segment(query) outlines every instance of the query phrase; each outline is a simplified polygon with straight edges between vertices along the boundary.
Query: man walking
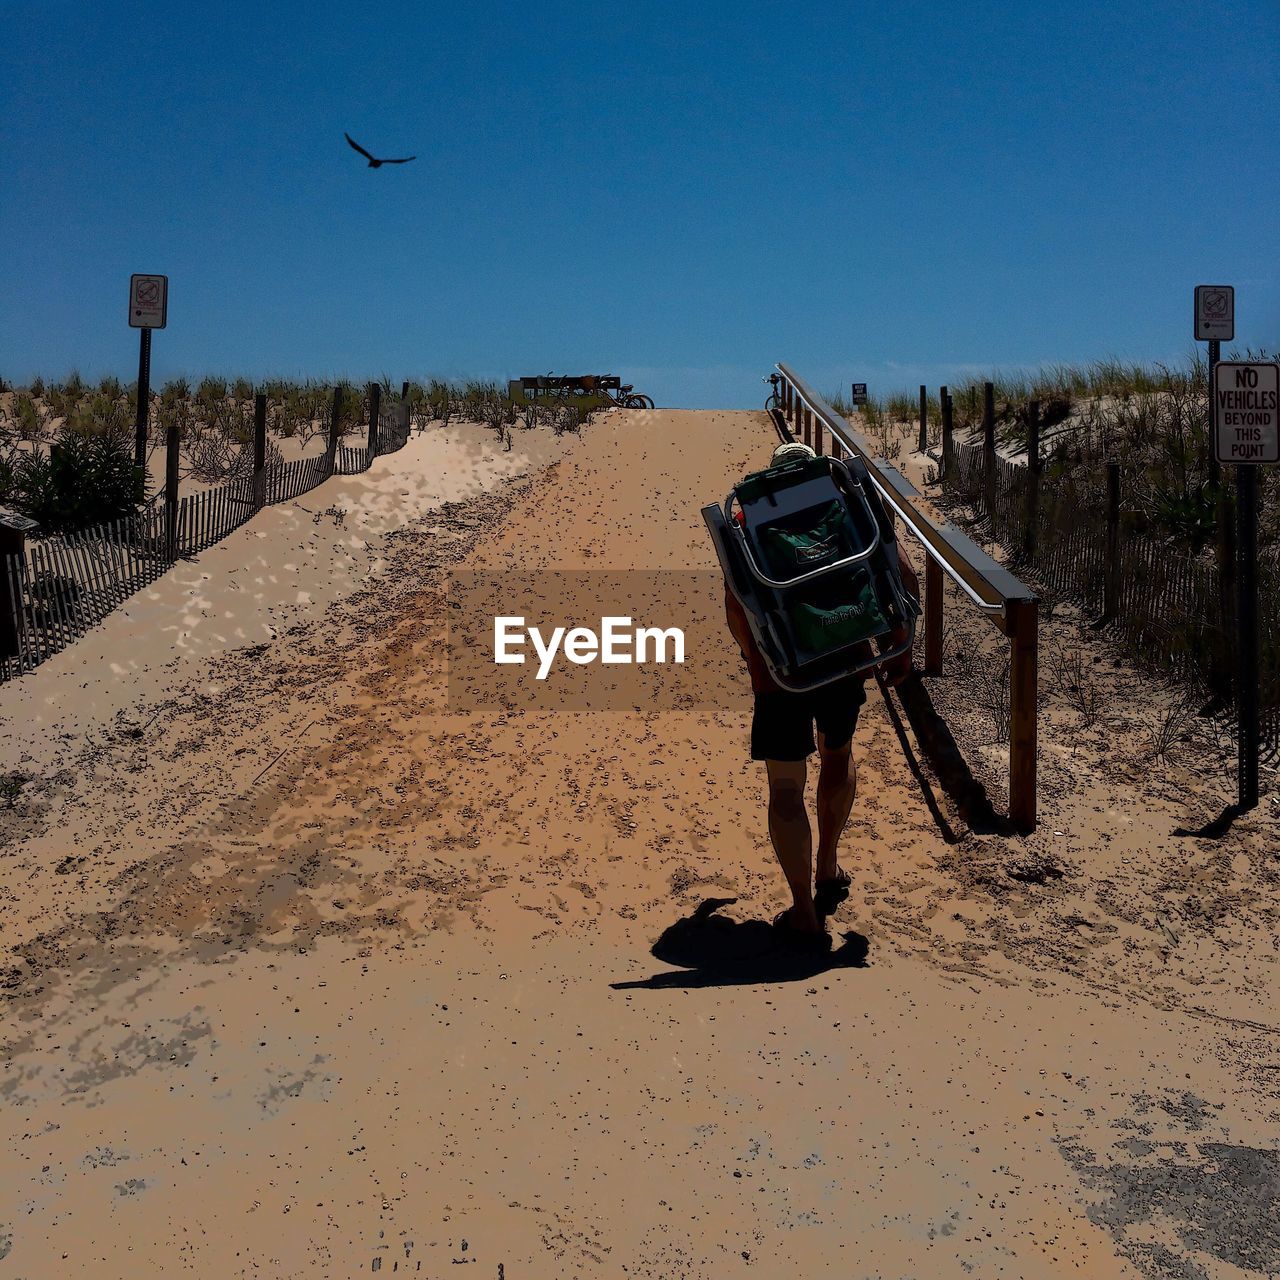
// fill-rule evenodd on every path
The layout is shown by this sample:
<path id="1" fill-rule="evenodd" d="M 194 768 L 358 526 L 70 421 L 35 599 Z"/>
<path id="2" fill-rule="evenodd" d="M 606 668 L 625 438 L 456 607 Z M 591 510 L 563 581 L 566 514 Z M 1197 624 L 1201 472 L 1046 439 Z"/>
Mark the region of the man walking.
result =
<path id="1" fill-rule="evenodd" d="M 742 607 L 726 585 L 726 609 L 729 626 L 747 662 L 755 700 L 751 734 L 751 757 L 764 762 L 768 781 L 768 826 L 771 840 L 792 895 L 792 905 L 777 917 L 774 924 L 794 940 L 807 945 L 830 946 L 823 920 L 846 895 L 851 877 L 838 863 L 838 844 L 848 820 L 856 794 L 857 771 L 851 750 L 860 707 L 865 703 L 864 674 L 853 675 L 810 692 L 792 692 L 778 687 L 757 648 Z M 815 862 L 812 831 L 805 803 L 807 760 L 816 750 L 819 758 L 816 806 L 818 837 Z M 910 673 L 911 659 L 909 651 L 880 667 L 890 685 L 899 684 Z M 816 455 L 806 444 L 793 442 L 777 446 L 770 465 Z M 919 598 L 918 580 L 898 542 L 899 565 L 907 591 Z"/>

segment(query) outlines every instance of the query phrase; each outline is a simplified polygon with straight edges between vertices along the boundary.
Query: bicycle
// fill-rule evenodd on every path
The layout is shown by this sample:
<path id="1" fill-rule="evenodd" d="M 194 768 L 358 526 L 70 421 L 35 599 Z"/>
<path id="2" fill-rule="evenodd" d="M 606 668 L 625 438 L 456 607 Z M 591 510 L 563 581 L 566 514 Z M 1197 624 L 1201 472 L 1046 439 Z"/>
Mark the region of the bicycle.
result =
<path id="1" fill-rule="evenodd" d="M 648 396 L 641 394 L 634 394 L 634 384 L 621 384 L 618 388 L 618 394 L 615 401 L 620 407 L 631 409 L 642 409 L 653 410 L 655 406 L 654 401 Z"/>

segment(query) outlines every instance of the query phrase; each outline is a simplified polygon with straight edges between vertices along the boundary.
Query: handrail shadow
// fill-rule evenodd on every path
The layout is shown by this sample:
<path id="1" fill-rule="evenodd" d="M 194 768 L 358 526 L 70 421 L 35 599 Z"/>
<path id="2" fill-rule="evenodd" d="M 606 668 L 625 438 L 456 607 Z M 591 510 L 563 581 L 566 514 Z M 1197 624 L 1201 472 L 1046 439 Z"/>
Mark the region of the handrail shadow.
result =
<path id="1" fill-rule="evenodd" d="M 656 960 L 681 967 L 643 979 L 610 983 L 613 990 L 695 988 L 792 982 L 809 979 L 836 968 L 867 968 L 868 940 L 852 930 L 842 935 L 844 941 L 829 951 L 799 949 L 781 938 L 775 928 L 763 920 L 738 921 L 718 913 L 720 908 L 737 903 L 737 898 L 709 898 L 691 914 L 667 928 L 650 951 Z"/>
<path id="2" fill-rule="evenodd" d="M 1171 835 L 1179 837 L 1194 837 L 1212 839 L 1221 839 L 1228 834 L 1236 818 L 1249 811 L 1249 807 L 1235 802 L 1228 804 L 1217 817 L 1198 828 L 1178 827 L 1172 830 Z"/>
<path id="3" fill-rule="evenodd" d="M 898 698 L 919 744 L 944 790 L 969 828 L 976 834 L 1005 836 L 1020 834 L 1011 820 L 994 809 L 982 783 L 975 778 L 949 727 L 934 707 L 929 694 L 918 674 L 914 673 L 897 688 Z M 914 756 L 887 690 L 881 682 L 881 689 L 890 717 L 911 769 L 922 789 L 931 813 L 948 843 L 954 843 L 956 836 L 938 807 L 931 788 Z"/>

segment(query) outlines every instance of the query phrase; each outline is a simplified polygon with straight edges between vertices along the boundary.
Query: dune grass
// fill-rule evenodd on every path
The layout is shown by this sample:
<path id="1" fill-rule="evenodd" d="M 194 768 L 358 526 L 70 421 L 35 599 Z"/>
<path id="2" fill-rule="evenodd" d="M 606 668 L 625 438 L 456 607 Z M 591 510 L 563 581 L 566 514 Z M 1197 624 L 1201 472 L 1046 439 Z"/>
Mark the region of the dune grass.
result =
<path id="1" fill-rule="evenodd" d="M 255 392 L 268 396 L 268 458 L 280 456 L 280 443 L 289 439 L 304 452 L 317 450 L 330 431 L 335 385 L 343 390 L 339 428 L 343 437 L 360 431 L 368 421 L 367 388 L 344 380 L 267 378 L 256 384 L 246 378 L 207 374 L 196 380 L 179 375 L 151 392 L 149 450 L 162 449 L 169 428 L 176 428 L 181 450 L 181 473 L 208 484 L 224 479 L 243 466 L 245 451 L 252 441 Z M 137 386 L 107 375 L 92 387 L 74 370 L 61 380 L 34 379 L 26 388 L 4 384 L 0 394 L 0 502 L 30 507 L 40 473 L 41 462 L 59 442 L 72 446 L 72 457 L 81 441 L 110 442 L 116 455 L 132 456 Z M 407 398 L 412 426 L 421 432 L 435 423 L 478 422 L 491 428 L 506 448 L 511 448 L 513 428 L 546 426 L 559 433 L 578 429 L 609 402 L 601 397 L 575 397 L 543 404 L 510 399 L 506 387 L 490 379 L 426 379 L 409 382 Z M 385 373 L 380 378 L 384 408 L 399 398 L 402 386 Z"/>
<path id="2" fill-rule="evenodd" d="M 988 377 L 970 376 L 950 387 L 957 440 L 969 438 L 981 426 L 985 381 L 993 382 L 997 442 L 1009 457 L 1026 457 L 1030 403 L 1037 402 L 1044 484 L 1069 483 L 1084 493 L 1104 490 L 1106 462 L 1120 463 L 1127 518 L 1132 525 L 1192 553 L 1199 553 L 1213 537 L 1219 521 L 1231 513 L 1231 477 L 1216 465 L 1208 426 L 1207 361 L 1195 350 L 1181 364 L 1145 364 L 1106 358 L 1087 364 L 1054 364 L 1030 371 L 995 371 Z M 905 390 L 872 399 L 859 417 L 885 457 L 895 457 L 893 440 L 915 441 L 919 417 L 918 393 Z M 1260 468 L 1260 542 L 1267 554 L 1280 554 L 1280 480 L 1275 468 Z M 940 446 L 941 412 L 936 388 L 928 396 L 927 433 L 930 449 Z M 1265 351 L 1247 350 L 1223 358 L 1258 360 L 1275 359 Z M 851 407 L 840 393 L 830 398 L 833 409 L 848 416 Z"/>

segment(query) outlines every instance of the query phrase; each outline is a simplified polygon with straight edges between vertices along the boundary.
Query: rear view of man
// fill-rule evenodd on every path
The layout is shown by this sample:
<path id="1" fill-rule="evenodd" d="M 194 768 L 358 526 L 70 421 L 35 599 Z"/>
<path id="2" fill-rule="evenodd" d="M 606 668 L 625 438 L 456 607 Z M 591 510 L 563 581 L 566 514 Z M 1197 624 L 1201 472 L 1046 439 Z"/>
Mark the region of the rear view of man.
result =
<path id="1" fill-rule="evenodd" d="M 798 693 L 779 688 L 757 648 L 741 605 L 726 585 L 726 611 L 730 628 L 748 665 L 755 701 L 751 734 L 751 758 L 764 761 L 768 780 L 768 824 L 771 840 L 792 895 L 792 905 L 774 921 L 778 928 L 805 945 L 830 946 L 823 920 L 846 894 L 851 878 L 838 862 L 838 845 L 855 800 L 857 772 L 852 753 L 852 738 L 865 697 L 862 674 L 853 675 L 810 692 Z M 812 830 L 805 804 L 807 761 L 816 749 L 819 759 L 816 805 L 818 837 L 815 862 Z M 816 455 L 806 444 L 793 442 L 777 446 L 770 465 Z M 889 685 L 899 684 L 911 672 L 910 652 L 881 666 Z M 907 592 L 919 598 L 918 580 L 899 543 L 899 566 Z"/>

